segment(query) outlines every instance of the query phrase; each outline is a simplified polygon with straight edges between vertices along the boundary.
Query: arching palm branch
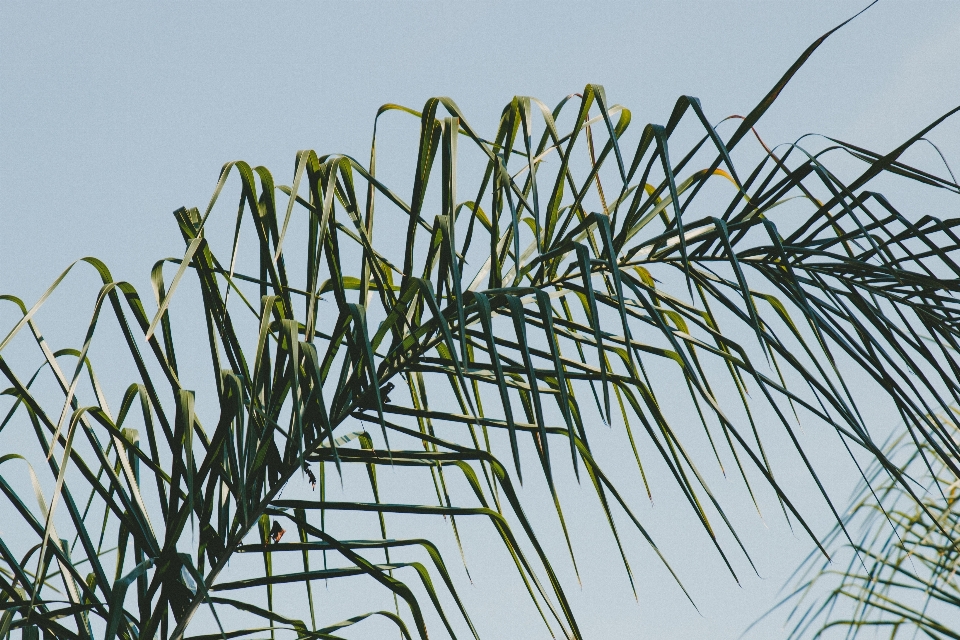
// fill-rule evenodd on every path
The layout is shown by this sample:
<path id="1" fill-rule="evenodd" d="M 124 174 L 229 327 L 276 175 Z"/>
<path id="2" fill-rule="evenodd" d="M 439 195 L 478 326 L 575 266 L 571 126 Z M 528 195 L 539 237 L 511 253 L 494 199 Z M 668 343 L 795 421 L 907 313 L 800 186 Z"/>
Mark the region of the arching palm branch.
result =
<path id="1" fill-rule="evenodd" d="M 949 462 L 960 449 L 934 410 L 957 401 L 957 219 L 905 216 L 868 186 L 876 176 L 895 174 L 933 189 L 960 190 L 954 182 L 908 166 L 898 160 L 929 128 L 883 156 L 835 140 L 815 155 L 794 144 L 769 151 L 751 129 L 824 36 L 810 47 L 750 114 L 712 126 L 695 98 L 681 97 L 665 125 L 631 126 L 631 113 L 591 85 L 551 109 L 534 99 L 516 98 L 505 107 L 495 135 L 485 138 L 449 98 L 432 99 L 418 112 L 388 104 L 376 116 L 405 111 L 421 120 L 412 192 L 403 197 L 376 177 L 376 130 L 368 164 L 347 156 L 299 152 L 290 186 L 277 186 L 269 170 L 237 162 L 225 165 L 209 207 L 175 212 L 186 246 L 183 258 L 158 262 L 152 275 L 157 311 L 95 258 L 69 268 L 32 307 L 5 295 L 22 313 L 0 343 L 0 364 L 11 403 L 1 428 L 23 448 L 0 458 L 3 512 L 20 520 L 21 535 L 2 539 L 3 631 L 33 625 L 61 638 L 338 637 L 370 616 L 385 616 L 407 637 L 426 637 L 430 619 L 453 635 L 477 635 L 438 546 L 420 537 L 390 538 L 390 519 L 446 515 L 455 533 L 473 515 L 489 521 L 516 565 L 517 575 L 552 634 L 582 638 L 560 580 L 519 500 L 518 482 L 532 476 L 545 479 L 562 524 L 557 474 L 571 470 L 596 490 L 629 577 L 628 556 L 613 522 L 622 517 L 654 543 L 590 447 L 590 436 L 600 422 L 617 425 L 640 465 L 655 459 L 668 473 L 726 562 L 718 527 L 734 530 L 696 466 L 726 459 L 744 480 L 757 473 L 802 528 L 805 520 L 778 484 L 763 448 L 764 433 L 784 432 L 807 462 L 794 432 L 799 414 L 829 426 L 851 447 L 884 461 L 844 381 L 852 374 L 874 379 L 919 438 Z M 93 268 L 103 283 L 81 348 L 58 350 L 45 340 L 36 313 L 79 268 Z M 398 602 L 391 611 L 355 605 L 342 622 L 318 605 L 320 583 L 357 575 Z M 829 149 L 863 161 L 860 177 L 844 183 L 820 162 Z M 233 237 L 213 236 L 230 179 L 240 187 Z M 105 323 L 119 328 L 116 357 L 95 362 L 90 345 Z M 109 402 L 97 375 L 116 376 L 126 365 L 131 372 L 124 395 Z M 377 518 L 377 534 L 337 535 L 359 515 Z M 408 471 L 409 485 L 384 487 L 376 480 L 383 466 Z M 174 315 L 190 279 L 199 298 L 193 317 Z M 19 364 L 9 350 L 31 340 L 43 361 Z M 470 152 L 479 171 L 465 200 L 462 171 Z M 205 390 L 185 388 L 199 361 L 210 374 Z M 706 459 L 693 453 L 688 444 L 703 436 L 714 449 Z M 373 497 L 332 501 L 339 486 Z M 734 153 L 759 160 L 737 171 Z M 367 474 L 362 488 L 353 483 L 354 466 Z M 53 381 L 61 397 L 34 390 Z"/>

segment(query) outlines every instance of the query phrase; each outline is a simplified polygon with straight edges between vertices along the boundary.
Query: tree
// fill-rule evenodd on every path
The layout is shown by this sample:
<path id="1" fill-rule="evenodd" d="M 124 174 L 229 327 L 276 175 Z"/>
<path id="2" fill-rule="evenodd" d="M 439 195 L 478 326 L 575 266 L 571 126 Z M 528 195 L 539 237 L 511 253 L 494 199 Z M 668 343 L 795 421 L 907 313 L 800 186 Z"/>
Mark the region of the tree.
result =
<path id="1" fill-rule="evenodd" d="M 556 476 L 563 464 L 594 488 L 632 583 L 628 556 L 614 523 L 623 517 L 657 549 L 617 484 L 592 455 L 589 436 L 599 422 L 620 424 L 642 475 L 645 445 L 668 471 L 721 557 L 730 564 L 717 525 L 737 535 L 699 470 L 687 443 L 702 433 L 717 461 L 728 456 L 752 496 L 751 473 L 774 491 L 785 515 L 814 535 L 772 472 L 761 436 L 781 428 L 807 462 L 793 430 L 801 415 L 834 428 L 845 443 L 897 474 L 860 416 L 847 382 L 855 374 L 876 380 L 920 438 L 949 459 L 957 452 L 948 424 L 930 409 L 956 401 L 955 220 L 910 219 L 868 186 L 876 177 L 892 173 L 924 186 L 957 191 L 957 183 L 899 162 L 901 154 L 944 118 L 883 156 L 834 139 L 830 146 L 864 163 L 862 175 L 846 184 L 798 145 L 769 150 L 752 129 L 789 80 L 831 31 L 809 47 L 749 115 L 711 125 L 696 98 L 681 96 L 665 126 L 645 125 L 631 148 L 626 145 L 632 114 L 593 84 L 553 108 L 521 96 L 506 105 L 492 140 L 474 129 L 451 99 L 432 98 L 420 112 L 388 104 L 377 114 L 400 110 L 421 119 L 413 191 L 406 200 L 376 178 L 376 126 L 368 165 L 348 156 L 299 152 L 291 185 L 278 187 L 267 168 L 227 163 L 206 210 L 181 208 L 174 216 L 187 246 L 182 259 L 158 262 L 152 273 L 156 312 L 99 260 L 85 259 L 103 281 L 82 347 L 53 350 L 33 317 L 76 265 L 70 266 L 32 307 L 7 294 L 22 315 L 0 343 L 0 369 L 9 383 L 10 408 L 0 429 L 16 429 L 24 450 L 0 457 L 0 490 L 26 533 L 2 539 L 3 632 L 34 625 L 57 637 L 183 637 L 189 628 L 205 637 L 334 637 L 371 616 L 387 617 L 404 637 L 426 637 L 430 619 L 450 633 L 476 634 L 439 546 L 421 537 L 390 538 L 387 522 L 398 515 L 447 517 L 459 542 L 458 523 L 472 515 L 487 519 L 516 565 L 518 576 L 551 633 L 582 638 L 561 582 L 518 498 L 523 477 L 543 477 L 566 536 Z M 320 583 L 354 576 L 395 597 L 395 609 L 350 611 L 341 623 L 316 608 Z M 104 317 L 114 326 L 132 376 L 113 412 L 90 353 Z M 239 182 L 239 206 L 225 252 L 215 250 L 215 207 L 233 175 Z M 376 471 L 381 467 L 410 468 L 409 501 L 385 502 Z M 330 501 L 331 485 L 351 480 L 354 467 L 366 473 L 373 500 Z M 377 536 L 333 535 L 330 520 L 373 513 Z M 22 340 L 33 340 L 44 358 L 38 368 L 19 367 L 3 350 Z M 172 307 L 188 278 L 195 282 L 200 304 L 184 326 Z M 736 171 L 732 154 L 755 137 L 763 151 L 749 172 Z M 461 200 L 465 151 L 478 153 L 476 190 Z M 202 354 L 210 391 L 197 393 L 183 385 Z M 385 214 L 402 220 L 402 243 L 391 237 Z M 663 402 L 665 396 L 685 398 L 684 420 Z M 309 484 L 317 488 L 307 499 L 280 495 Z M 35 473 L 44 466 L 54 486 L 45 494 Z M 36 390 L 46 382 L 58 386 L 60 398 Z M 436 503 L 414 502 L 426 489 L 436 493 Z M 413 549 L 429 562 L 400 561 Z M 32 479 L 37 505 L 24 496 Z M 754 418 L 767 411 L 777 427 Z"/>

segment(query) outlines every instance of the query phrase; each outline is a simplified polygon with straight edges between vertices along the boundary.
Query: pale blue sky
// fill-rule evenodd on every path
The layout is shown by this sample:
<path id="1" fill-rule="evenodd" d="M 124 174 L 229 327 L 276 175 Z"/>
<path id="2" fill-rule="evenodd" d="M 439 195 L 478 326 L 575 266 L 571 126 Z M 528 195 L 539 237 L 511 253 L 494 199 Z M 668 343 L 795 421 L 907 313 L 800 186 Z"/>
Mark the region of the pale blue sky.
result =
<path id="1" fill-rule="evenodd" d="M 298 148 L 367 157 L 375 109 L 389 101 L 418 109 L 429 96 L 451 95 L 481 131 L 492 132 L 503 106 L 514 94 L 533 95 L 551 105 L 590 82 L 604 84 L 610 99 L 632 108 L 635 122 L 664 122 L 679 94 L 698 96 L 711 120 L 749 111 L 811 41 L 864 6 L 866 2 L 491 3 L 286 3 L 269 6 L 250 3 L 18 3 L 0 3 L 0 289 L 32 303 L 67 264 L 84 255 L 97 255 L 119 276 L 149 293 L 149 269 L 158 258 L 182 253 L 182 242 L 170 213 L 180 206 L 205 206 L 224 161 L 242 159 L 271 168 L 281 183 L 289 180 Z M 823 44 L 757 126 L 767 143 L 788 142 L 812 131 L 883 152 L 960 103 L 960 3 L 883 1 Z M 625 581 L 588 568 L 589 560 L 614 548 L 604 536 L 593 542 L 586 524 L 581 532 L 583 589 L 568 585 L 586 637 L 735 638 L 776 600 L 776 592 L 811 544 L 770 516 L 764 525 L 746 505 L 736 515 L 764 580 L 743 572 L 743 587 L 737 587 L 699 537 L 661 541 L 704 613 L 696 614 L 648 554 L 635 558 L 641 601 L 635 604 Z M 487 628 L 518 637 L 543 633 L 535 622 L 495 613 Z M 931 136 L 951 161 L 960 166 L 960 120 L 950 121 Z M 666 499 L 648 512 L 662 533 L 686 519 Z M 495 586 L 476 577 L 473 616 L 482 618 L 484 602 L 500 602 Z M 855 475 L 828 475 L 840 498 Z M 773 622 L 749 637 L 782 637 Z M 391 127 L 415 132 L 413 123 L 394 118 Z M 13 316 L 1 309 L 3 335 Z"/>

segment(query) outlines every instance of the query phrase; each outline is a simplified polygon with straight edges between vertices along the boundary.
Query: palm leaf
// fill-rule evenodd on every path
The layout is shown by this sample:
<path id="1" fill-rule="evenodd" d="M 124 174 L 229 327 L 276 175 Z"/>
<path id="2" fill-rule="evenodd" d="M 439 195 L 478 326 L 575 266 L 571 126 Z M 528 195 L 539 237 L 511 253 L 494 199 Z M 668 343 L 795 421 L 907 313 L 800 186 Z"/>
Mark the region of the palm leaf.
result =
<path id="1" fill-rule="evenodd" d="M 791 637 L 819 636 L 829 631 L 844 631 L 848 637 L 881 631 L 895 637 L 957 638 L 955 618 L 960 602 L 960 585 L 957 580 L 958 552 L 956 541 L 960 517 L 957 492 L 958 480 L 936 451 L 925 442 L 915 442 L 905 430 L 893 436 L 885 449 L 890 460 L 896 460 L 900 477 L 907 478 L 915 496 L 877 464 L 868 470 L 844 518 L 844 524 L 858 534 L 846 547 L 843 562 L 821 563 L 811 556 L 797 572 L 797 586 L 782 605 L 791 607 L 787 620 L 793 622 Z M 955 411 L 939 417 L 956 433 Z M 838 528 L 825 538 L 829 545 L 838 541 Z"/>
<path id="2" fill-rule="evenodd" d="M 957 402 L 957 219 L 908 218 L 868 186 L 886 174 L 954 193 L 957 183 L 903 163 L 903 154 L 943 118 L 886 155 L 832 141 L 865 165 L 862 174 L 845 184 L 824 165 L 827 150 L 767 149 L 748 171 L 734 169 L 742 143 L 785 85 L 830 32 L 811 46 L 733 132 L 710 124 L 696 98 L 681 97 L 666 126 L 647 124 L 632 143 L 631 113 L 593 84 L 553 108 L 521 96 L 505 105 L 497 131 L 484 138 L 450 98 L 433 98 L 419 111 L 387 104 L 378 112 L 369 165 L 348 156 L 298 152 L 291 186 L 277 185 L 269 170 L 239 161 L 225 164 L 208 207 L 174 213 L 185 243 L 184 257 L 158 261 L 151 275 L 156 311 L 97 259 L 84 259 L 103 281 L 81 349 L 51 350 L 36 314 L 52 296 L 67 293 L 71 265 L 31 309 L 11 295 L 22 316 L 0 342 L 0 366 L 12 405 L 0 429 L 16 429 L 25 457 L 0 459 L 0 488 L 28 534 L 0 542 L 4 630 L 35 625 L 59 637 L 332 637 L 377 615 L 405 636 L 425 638 L 434 619 L 451 635 L 477 635 L 439 545 L 423 539 L 390 539 L 390 518 L 448 518 L 459 546 L 459 528 L 476 516 L 493 527 L 548 630 L 566 637 L 583 636 L 543 539 L 523 510 L 516 480 L 544 478 L 573 560 L 556 477 L 567 469 L 586 472 L 602 506 L 630 583 L 632 576 L 617 517 L 659 549 L 588 442 L 597 425 L 621 419 L 649 494 L 642 458 L 661 462 L 732 574 L 732 553 L 747 553 L 700 467 L 732 459 L 752 496 L 751 475 L 772 487 L 785 513 L 811 531 L 778 480 L 762 445 L 778 429 L 787 434 L 832 510 L 833 506 L 793 431 L 799 416 L 825 424 L 909 491 L 910 485 L 871 435 L 847 386 L 854 376 L 869 376 L 890 396 L 918 445 L 956 472 L 952 424 L 936 412 Z M 409 200 L 377 175 L 376 138 L 381 116 L 393 112 L 418 118 L 420 133 Z M 369 581 L 371 601 L 329 618 L 317 585 L 353 576 Z M 56 488 L 31 504 L 8 474 L 28 462 L 50 473 Z M 90 348 L 105 318 L 119 327 L 118 358 L 99 363 Z M 111 411 L 97 376 L 119 371 L 132 364 L 118 415 Z M 338 535 L 337 522 L 354 522 L 375 513 L 379 527 L 372 537 Z M 410 473 L 409 495 L 376 480 L 379 464 Z M 218 203 L 238 184 L 238 205 L 225 241 L 215 232 L 226 213 Z M 661 399 L 684 400 L 700 421 L 695 431 Z M 21 366 L 11 349 L 33 342 L 41 360 Z M 203 388 L 186 389 L 201 364 L 213 374 Z M 712 448 L 703 460 L 691 445 L 704 429 Z M 469 167 L 476 167 L 477 191 L 460 200 Z M 199 293 L 192 315 L 178 316 L 181 298 Z M 63 397 L 36 389 L 49 376 Z M 394 612 L 384 610 L 375 593 L 394 599 Z M 732 534 L 737 549 L 727 548 L 720 527 Z M 302 492 L 308 476 L 320 495 Z M 681 145 L 691 129 L 699 141 Z M 374 499 L 355 497 L 369 486 Z M 346 499 L 332 499 L 338 483 Z"/>

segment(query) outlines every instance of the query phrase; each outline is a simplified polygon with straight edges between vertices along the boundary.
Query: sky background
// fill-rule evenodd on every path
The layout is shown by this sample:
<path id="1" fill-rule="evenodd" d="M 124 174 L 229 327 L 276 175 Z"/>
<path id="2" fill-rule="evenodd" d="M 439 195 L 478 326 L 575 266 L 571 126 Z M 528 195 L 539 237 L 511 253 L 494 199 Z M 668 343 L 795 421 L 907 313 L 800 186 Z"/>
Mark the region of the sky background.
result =
<path id="1" fill-rule="evenodd" d="M 159 257 L 182 255 L 182 240 L 170 213 L 180 206 L 206 206 L 223 162 L 240 159 L 270 167 L 279 182 L 290 182 L 296 150 L 309 148 L 367 159 L 375 109 L 388 101 L 418 109 L 431 95 L 453 97 L 477 129 L 493 134 L 502 106 L 514 95 L 532 95 L 551 105 L 590 82 L 605 85 L 609 99 L 633 109 L 634 124 L 666 121 L 678 95 L 699 96 L 710 120 L 748 112 L 813 40 L 863 7 L 865 2 L 480 3 L 286 3 L 267 6 L 250 3 L 19 3 L 6 0 L 0 8 L 0 293 L 16 293 L 30 305 L 69 263 L 85 255 L 100 256 L 117 276 L 149 292 L 149 270 Z M 757 127 L 767 143 L 789 142 L 812 131 L 884 153 L 960 102 L 960 2 L 882 2 L 828 40 L 787 87 Z M 772 517 L 763 522 L 745 506 L 740 511 L 741 530 L 764 578 L 745 574 L 739 588 L 703 543 L 665 541 L 666 554 L 680 566 L 703 615 L 697 614 L 647 554 L 637 558 L 640 602 L 635 602 L 622 575 L 584 567 L 610 547 L 599 521 L 586 519 L 581 531 L 583 589 L 571 585 L 575 609 L 587 637 L 734 638 L 775 602 L 785 579 L 812 545 Z M 532 622 L 513 618 L 506 597 L 476 576 L 478 594 L 471 609 L 478 618 L 486 601 L 496 613 L 490 627 L 525 636 Z M 930 136 L 954 165 L 960 165 L 960 120 L 949 121 Z M 652 508 L 664 532 L 683 520 L 666 499 Z M 856 478 L 839 472 L 829 478 L 840 497 Z M 416 121 L 394 117 L 388 125 L 415 135 Z M 749 637 L 783 637 L 773 622 Z M 0 311 L 4 335 L 13 317 L 6 308 Z M 594 543 L 589 526 L 601 528 Z M 815 521 L 824 532 L 830 520 Z"/>

